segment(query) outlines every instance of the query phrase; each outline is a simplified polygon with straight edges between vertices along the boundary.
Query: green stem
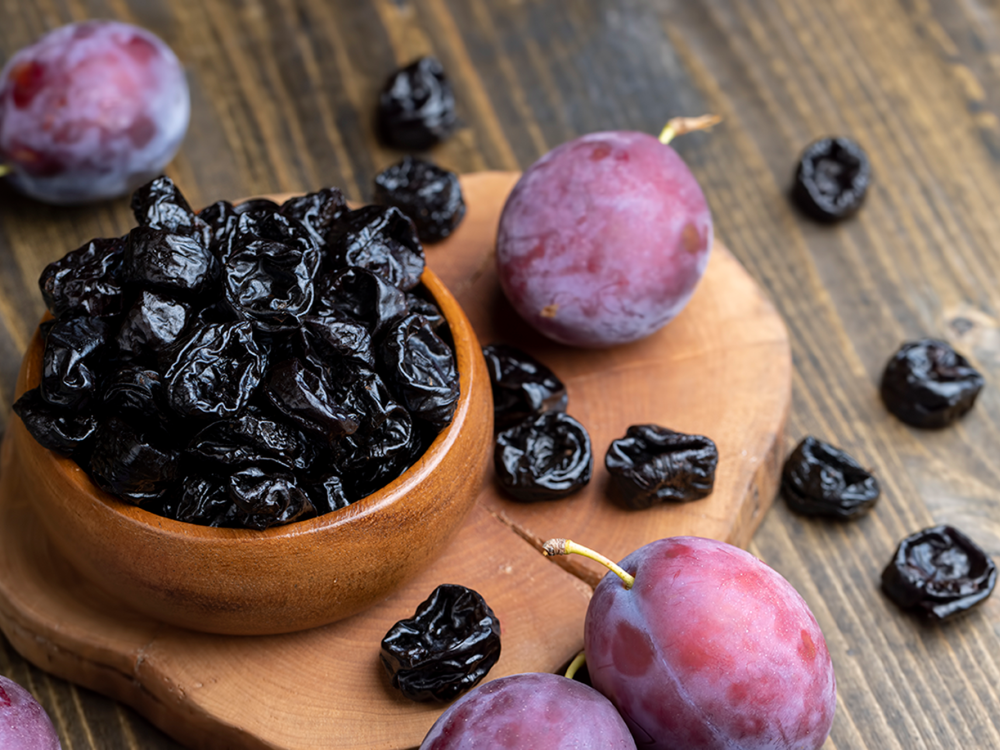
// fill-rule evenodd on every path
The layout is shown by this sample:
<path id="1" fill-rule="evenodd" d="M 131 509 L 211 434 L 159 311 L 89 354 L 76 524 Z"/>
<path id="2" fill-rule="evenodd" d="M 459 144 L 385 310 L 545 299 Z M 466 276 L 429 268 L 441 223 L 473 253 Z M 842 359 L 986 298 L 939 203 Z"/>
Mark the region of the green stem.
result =
<path id="1" fill-rule="evenodd" d="M 564 676 L 569 679 L 573 679 L 575 675 L 584 664 L 586 661 L 585 651 L 581 651 L 572 661 L 567 668 Z"/>
<path id="2" fill-rule="evenodd" d="M 4 164 L 0 164 L 0 178 L 8 174 L 14 170 L 8 165 Z"/>
<path id="3" fill-rule="evenodd" d="M 543 551 L 548 556 L 576 554 L 589 558 L 603 565 L 621 578 L 626 589 L 631 589 L 635 581 L 634 577 L 618 565 L 603 555 L 589 548 L 567 539 L 555 538 L 543 543 Z"/>
<path id="4" fill-rule="evenodd" d="M 699 130 L 704 130 L 710 128 L 721 121 L 721 117 L 717 115 L 704 115 L 697 117 L 683 117 L 671 118 L 663 129 L 659 137 L 660 142 L 666 145 L 670 143 L 674 137 Z"/>

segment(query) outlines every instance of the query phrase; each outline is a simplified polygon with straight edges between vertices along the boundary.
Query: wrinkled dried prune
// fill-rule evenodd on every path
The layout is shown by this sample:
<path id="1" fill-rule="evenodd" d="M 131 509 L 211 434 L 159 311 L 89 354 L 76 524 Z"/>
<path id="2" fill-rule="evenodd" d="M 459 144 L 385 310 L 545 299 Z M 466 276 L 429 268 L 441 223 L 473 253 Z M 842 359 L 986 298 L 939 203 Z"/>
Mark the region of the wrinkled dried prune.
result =
<path id="1" fill-rule="evenodd" d="M 165 376 L 168 402 L 173 410 L 179 414 L 204 419 L 232 416 L 241 410 L 249 401 L 264 375 L 267 363 L 263 351 L 254 338 L 251 323 L 244 322 L 209 324 L 191 334 Z"/>
<path id="2" fill-rule="evenodd" d="M 867 512 L 879 498 L 880 488 L 877 480 L 852 457 L 841 450 L 811 436 L 806 436 L 786 459 L 782 472 L 781 490 L 788 504 L 794 511 L 808 515 L 818 515 L 849 519 Z"/>
<path id="3" fill-rule="evenodd" d="M 870 162 L 866 153 L 855 141 L 844 137 L 818 139 L 805 148 L 801 156 L 796 171 L 792 195 L 794 200 L 803 212 L 818 221 L 833 222 L 849 217 L 859 209 L 865 198 L 872 176 Z"/>
<path id="4" fill-rule="evenodd" d="M 315 508 L 318 515 L 328 513 L 346 507 L 351 503 L 345 491 L 341 477 L 331 472 L 318 477 L 306 487 L 309 498 Z"/>
<path id="5" fill-rule="evenodd" d="M 231 474 L 229 481 L 229 497 L 246 515 L 245 523 L 251 528 L 262 530 L 273 525 L 280 525 L 314 516 L 315 509 L 305 492 L 297 484 L 293 474 L 281 472 L 267 472 L 259 467 L 247 467 Z"/>
<path id="6" fill-rule="evenodd" d="M 436 304 L 412 292 L 407 292 L 406 296 L 407 312 L 421 315 L 426 319 L 432 330 L 438 331 L 446 321 L 443 314 Z"/>
<path id="7" fill-rule="evenodd" d="M 64 316 L 53 321 L 45 338 L 43 353 L 43 365 L 40 389 L 43 397 L 51 404 L 69 409 L 84 407 L 94 394 L 97 378 L 91 365 L 94 357 L 109 343 L 111 326 L 106 318 L 72 317 Z"/>
<path id="8" fill-rule="evenodd" d="M 523 502 L 538 502 L 563 498 L 581 489 L 590 481 L 593 465 L 591 441 L 585 428 L 576 420 L 563 412 L 550 411 L 533 418 L 529 418 L 497 434 L 494 455 L 494 464 L 499 484 L 513 498 Z"/>
<path id="9" fill-rule="evenodd" d="M 245 411 L 229 419 L 219 420 L 208 425 L 195 435 L 187 449 L 188 455 L 221 466 L 233 467 L 272 462 L 291 467 L 301 466 L 304 459 L 303 437 L 294 428 L 269 417 L 250 405 Z"/>
<path id="10" fill-rule="evenodd" d="M 380 92 L 377 109 L 377 126 L 379 135 L 388 145 L 405 150 L 422 150 L 428 148 L 450 136 L 457 125 L 454 94 L 441 64 L 437 59 L 427 56 L 419 59 L 397 71 L 389 78 Z"/>
<path id="11" fill-rule="evenodd" d="M 703 498 L 712 492 L 718 458 L 717 448 L 712 440 L 703 436 L 680 433 L 657 425 L 630 425 L 624 437 L 612 441 L 605 456 L 605 465 L 610 474 L 612 487 L 618 499 L 631 509 L 646 509 L 659 502 L 683 503 Z"/>
<path id="12" fill-rule="evenodd" d="M 216 260 L 207 247 L 197 238 L 148 227 L 137 227 L 128 234 L 123 261 L 123 279 L 146 289 L 158 290 L 188 298 L 193 298 L 205 293 L 218 277 L 219 271 Z"/>
<path id="13" fill-rule="evenodd" d="M 318 350 L 327 359 L 337 356 L 371 367 L 375 365 L 374 349 L 371 335 L 365 324 L 334 311 L 330 311 L 323 314 L 302 316 L 301 325 L 301 337 L 304 343 L 303 348 L 307 350 Z"/>
<path id="14" fill-rule="evenodd" d="M 153 420 L 155 424 L 166 422 L 165 409 L 165 401 L 161 376 L 158 371 L 132 366 L 118 369 L 109 374 L 103 386 L 103 413 L 124 415 L 139 424 L 143 419 Z"/>
<path id="15" fill-rule="evenodd" d="M 375 177 L 374 201 L 380 205 L 397 207 L 414 222 L 419 239 L 425 243 L 438 242 L 451 234 L 461 222 L 466 210 L 460 183 L 455 173 L 441 168 L 427 161 L 407 155 L 403 160 L 385 169 Z"/>
<path id="16" fill-rule="evenodd" d="M 40 277 L 39 284 L 47 309 L 55 316 L 79 314 L 94 316 L 116 315 L 122 311 L 122 261 L 124 256 L 125 238 L 97 238 L 46 266 Z"/>
<path id="17" fill-rule="evenodd" d="M 98 486 L 116 496 L 137 505 L 142 505 L 160 499 L 170 489 L 178 475 L 178 453 L 171 449 L 155 445 L 144 435 L 122 420 L 112 416 L 101 423 L 93 437 L 92 451 L 89 460 L 89 473 Z"/>
<path id="18" fill-rule="evenodd" d="M 904 539 L 899 545 L 892 559 L 882 573 L 882 588 L 889 597 L 901 607 L 919 612 L 932 620 L 941 621 L 968 611 L 985 600 L 996 587 L 997 569 L 992 559 L 976 544 L 963 533 L 949 525 L 941 525 L 920 531 Z"/>
<path id="19" fill-rule="evenodd" d="M 208 474 L 194 474 L 185 477 L 182 483 L 176 506 L 169 515 L 179 521 L 207 526 L 224 526 L 235 505 L 229 495 L 228 487 L 222 478 Z"/>
<path id="20" fill-rule="evenodd" d="M 408 313 L 408 301 L 405 293 L 378 274 L 359 267 L 349 267 L 324 275 L 317 283 L 317 298 L 315 312 L 320 315 L 346 316 L 365 325 L 373 337 L 380 335 L 388 325 Z"/>
<path id="21" fill-rule="evenodd" d="M 161 176 L 140 187 L 133 194 L 131 200 L 131 208 L 138 224 L 144 227 L 197 237 L 204 246 L 208 246 L 211 234 L 209 226 L 196 215 L 180 191 L 169 177 Z"/>
<path id="22" fill-rule="evenodd" d="M 329 441 L 349 435 L 358 429 L 358 423 L 340 404 L 336 403 L 326 387 L 321 376 L 308 368 L 298 359 L 290 359 L 275 365 L 269 377 L 264 390 L 267 397 L 274 406 L 294 424 L 301 429 L 322 437 Z"/>
<path id="23" fill-rule="evenodd" d="M 310 233 L 318 243 L 323 243 L 336 223 L 348 210 L 345 197 L 338 188 L 325 188 L 320 191 L 290 198 L 281 205 L 279 212 L 286 217 L 299 221 Z"/>
<path id="24" fill-rule="evenodd" d="M 442 583 L 418 607 L 413 617 L 399 621 L 388 630 L 381 643 L 381 660 L 389 674 L 393 685 L 409 698 L 418 701 L 450 701 L 482 680 L 499 658 L 501 649 L 500 623 L 479 592 L 460 585 Z"/>
<path id="25" fill-rule="evenodd" d="M 568 394 L 565 386 L 551 370 L 532 356 L 513 346 L 502 344 L 490 344 L 482 349 L 491 381 L 494 404 L 494 430 L 499 431 L 508 428 L 526 419 L 548 411 L 565 411 L 568 403 Z"/>
<path id="26" fill-rule="evenodd" d="M 409 315 L 396 323 L 387 331 L 380 348 L 380 352 L 388 383 L 404 406 L 417 418 L 439 428 L 446 426 L 451 420 L 457 405 L 460 387 L 457 366 L 452 349 L 431 328 L 426 319 L 419 315 Z"/>
<path id="27" fill-rule="evenodd" d="M 125 317 L 117 336 L 118 347 L 122 352 L 138 358 L 147 353 L 151 355 L 163 354 L 176 345 L 187 327 L 190 311 L 189 306 L 158 293 L 149 291 L 141 291 Z"/>
<path id="28" fill-rule="evenodd" d="M 27 430 L 41 446 L 65 456 L 72 456 L 92 437 L 98 426 L 98 421 L 92 412 L 80 410 L 67 410 L 52 406 L 42 396 L 39 387 L 24 393 L 13 405 L 13 411 L 23 422 Z"/>
<path id="29" fill-rule="evenodd" d="M 244 233 L 244 244 L 231 243 L 223 267 L 223 297 L 239 318 L 251 320 L 260 330 L 273 331 L 295 326 L 302 315 L 306 314 L 312 305 L 314 296 L 314 281 L 320 262 L 319 247 L 303 228 L 291 226 L 288 219 L 277 214 L 262 215 L 247 213 L 240 217 L 237 230 Z"/>
<path id="30" fill-rule="evenodd" d="M 952 423 L 971 409 L 984 384 L 983 376 L 945 341 L 928 338 L 905 343 L 892 356 L 886 366 L 881 381 L 881 396 L 888 410 L 901 420 L 913 426 L 925 428 L 940 428 Z"/>
<path id="31" fill-rule="evenodd" d="M 358 266 L 379 274 L 391 284 L 407 292 L 417 285 L 425 266 L 424 250 L 417 236 L 413 223 L 398 208 L 369 205 L 347 213 L 335 226 L 328 238 L 328 257 L 333 267 Z"/>

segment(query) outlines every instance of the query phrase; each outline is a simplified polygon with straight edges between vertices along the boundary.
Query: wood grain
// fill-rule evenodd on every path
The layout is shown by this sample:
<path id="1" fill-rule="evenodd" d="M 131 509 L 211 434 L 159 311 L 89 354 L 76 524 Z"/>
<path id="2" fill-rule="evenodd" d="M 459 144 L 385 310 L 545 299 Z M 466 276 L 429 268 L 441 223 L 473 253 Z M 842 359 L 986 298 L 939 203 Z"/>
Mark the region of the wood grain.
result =
<path id="1" fill-rule="evenodd" d="M 504 308 L 494 263 L 494 240 L 501 210 L 518 173 L 491 172 L 461 178 L 468 209 L 463 225 L 434 251 L 430 266 L 460 297 L 477 333 L 465 330 L 445 292 L 435 292 L 456 327 L 456 341 L 502 337 L 548 361 L 568 384 L 571 409 L 589 430 L 597 458 L 590 485 L 564 500 L 527 506 L 508 500 L 477 459 L 460 472 L 436 471 L 398 502 L 409 505 L 412 498 L 428 523 L 442 513 L 419 497 L 447 485 L 478 484 L 488 475 L 470 518 L 433 564 L 372 609 L 326 627 L 274 636 L 226 637 L 182 629 L 198 612 L 210 626 L 219 623 L 214 600 L 203 607 L 170 576 L 160 575 L 176 608 L 195 612 L 187 618 L 150 607 L 122 582 L 151 568 L 171 569 L 176 557 L 212 558 L 258 588 L 259 580 L 272 575 L 298 589 L 317 588 L 307 599 L 318 598 L 351 575 L 352 558 L 380 557 L 389 569 L 418 557 L 403 522 L 398 537 L 372 534 L 366 549 L 348 533 L 338 557 L 298 524 L 277 535 L 224 534 L 170 526 L 89 495 L 63 477 L 80 474 L 38 447 L 15 417 L 0 455 L 0 628 L 24 657 L 61 676 L 128 703 L 173 736 L 196 748 L 324 748 L 404 750 L 420 742 L 442 707 L 413 704 L 391 689 L 378 661 L 378 645 L 391 624 L 409 615 L 439 583 L 461 583 L 481 592 L 501 621 L 502 657 L 487 679 L 524 671 L 555 671 L 582 648 L 583 617 L 591 589 L 606 570 L 554 557 L 570 576 L 542 557 L 540 547 L 546 536 L 568 536 L 619 557 L 653 539 L 684 533 L 746 543 L 776 495 L 781 437 L 790 395 L 790 358 L 784 325 L 758 287 L 723 246 L 715 245 L 705 275 L 687 308 L 669 326 L 635 345 L 589 355 L 550 345 L 510 322 L 514 311 Z M 635 512 L 616 507 L 608 497 L 602 447 L 631 423 L 668 420 L 672 426 L 713 436 L 720 455 L 712 494 L 696 502 Z M 254 632 L 259 613 L 244 605 L 224 620 L 228 633 Z M 136 562 L 135 542 L 121 542 L 123 522 L 143 523 L 140 541 L 150 548 L 145 564 Z M 449 452 L 477 456 L 480 450 L 463 436 L 482 427 L 470 417 Z M 459 409 L 471 414 L 491 400 L 470 390 Z M 24 388 L 39 353 L 30 349 L 18 388 Z M 254 705 L 242 698 L 256 689 L 263 675 L 269 687 Z M 231 583 L 217 598 L 231 607 L 238 590 Z M 77 517 L 101 519 L 108 527 L 72 525 Z M 275 604 L 266 587 L 260 586 L 261 611 Z M 298 617 L 299 602 L 289 595 L 288 620 Z M 214 542 L 192 556 L 191 541 L 208 542 Z M 234 558 L 229 541 L 252 554 Z M 337 564 L 314 560 L 316 550 Z M 153 583 L 139 589 L 147 599 Z"/>
<path id="2" fill-rule="evenodd" d="M 964 528 L 996 558 L 1000 555 L 1000 396 L 997 388 L 1000 365 L 1000 215 L 1000 7 L 989 0 L 700 0 L 370 0 L 72 0 L 6 1 L 0 37 L 0 60 L 55 25 L 89 17 L 115 17 L 149 26 L 172 45 L 186 65 L 194 101 L 192 128 L 170 172 L 201 205 L 221 196 L 305 190 L 338 183 L 356 200 L 367 199 L 374 173 L 400 155 L 376 143 L 371 126 L 374 94 L 392 67 L 429 51 L 440 57 L 455 83 L 463 127 L 430 156 L 458 172 L 524 168 L 552 146 L 588 131 L 622 128 L 656 132 L 672 114 L 718 111 L 726 121 L 710 134 L 687 136 L 675 144 L 701 182 L 713 210 L 717 235 L 768 292 L 789 327 L 795 374 L 786 449 L 808 433 L 839 445 L 876 470 L 885 492 L 871 515 L 855 524 L 831 524 L 794 517 L 780 504 L 771 510 L 749 547 L 793 582 L 817 613 L 832 650 L 839 683 L 838 712 L 825 750 L 1000 747 L 1000 600 L 995 597 L 973 616 L 946 626 L 925 628 L 887 602 L 877 589 L 878 576 L 900 538 L 934 522 L 952 522 Z M 8 413 L 19 360 L 43 308 L 35 284 L 43 265 L 94 236 L 121 234 L 133 223 L 124 200 L 76 211 L 33 205 L 0 186 L 0 416 Z M 925 335 L 948 337 L 983 370 L 988 384 L 975 410 L 954 429 L 933 433 L 909 429 L 886 415 L 875 388 L 884 363 L 901 340 Z M 817 227 L 796 214 L 785 198 L 796 155 L 812 138 L 829 133 L 852 135 L 866 147 L 875 167 L 875 185 L 863 212 L 842 227 Z M 0 670 L 36 690 L 72 748 L 176 748 L 127 709 L 30 668 L 0 638 Z"/>

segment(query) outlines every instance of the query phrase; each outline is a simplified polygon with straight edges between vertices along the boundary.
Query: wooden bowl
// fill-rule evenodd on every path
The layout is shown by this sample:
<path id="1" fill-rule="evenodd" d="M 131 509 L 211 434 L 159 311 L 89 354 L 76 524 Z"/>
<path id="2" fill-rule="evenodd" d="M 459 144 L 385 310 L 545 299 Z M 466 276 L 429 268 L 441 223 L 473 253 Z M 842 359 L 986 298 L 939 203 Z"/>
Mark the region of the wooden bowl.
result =
<path id="1" fill-rule="evenodd" d="M 341 510 L 311 519 L 262 531 L 202 527 L 161 517 L 119 500 L 97 488 L 74 462 L 39 446 L 16 416 L 12 416 L 6 436 L 4 472 L 24 472 L 22 486 L 33 487 L 33 502 L 53 545 L 82 575 L 143 614 L 172 625 L 211 633 L 249 635 L 288 633 L 330 623 L 360 612 L 384 597 L 434 559 L 476 501 L 492 447 L 492 397 L 479 342 L 459 304 L 430 269 L 421 277 L 425 288 L 447 319 L 455 344 L 461 394 L 452 423 L 439 434 L 423 456 L 393 483 Z M 42 344 L 37 331 L 23 360 L 16 389 L 17 396 L 40 383 Z"/>

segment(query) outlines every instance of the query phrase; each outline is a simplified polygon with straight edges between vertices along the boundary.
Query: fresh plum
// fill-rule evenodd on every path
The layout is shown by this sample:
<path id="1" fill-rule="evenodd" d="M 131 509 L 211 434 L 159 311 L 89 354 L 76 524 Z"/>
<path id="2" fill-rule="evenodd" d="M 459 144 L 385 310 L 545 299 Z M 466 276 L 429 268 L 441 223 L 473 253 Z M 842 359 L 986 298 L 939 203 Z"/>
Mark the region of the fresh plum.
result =
<path id="1" fill-rule="evenodd" d="M 94 20 L 59 27 L 13 55 L 0 74 L 0 164 L 10 172 L 8 179 L 19 190 L 36 199 L 55 204 L 73 204 L 122 196 L 159 174 L 176 153 L 189 123 L 190 103 L 187 82 L 177 57 L 163 41 L 144 29 L 116 21 Z"/>
<path id="2" fill-rule="evenodd" d="M 501 214 L 497 240 L 497 266 L 502 289 L 517 312 L 544 335 L 565 344 L 584 347 L 605 347 L 637 340 L 651 334 L 673 319 L 687 303 L 705 270 L 713 238 L 713 223 L 707 202 L 694 176 L 674 149 L 649 134 L 617 131 L 588 134 L 555 148 L 529 168 L 514 187 Z"/>
<path id="3" fill-rule="evenodd" d="M 649 543 L 627 556 L 619 565 L 635 579 L 630 588 L 617 575 L 609 574 L 596 587 L 585 621 L 585 652 L 591 683 L 619 709 L 639 748 L 709 750 L 819 750 L 832 726 L 836 695 L 834 670 L 823 634 L 804 600 L 783 577 L 747 552 L 722 542 L 695 537 L 674 537 Z"/>
<path id="4" fill-rule="evenodd" d="M 0 747 L 4 750 L 60 750 L 61 746 L 56 732 L 46 712 L 27 690 L 0 674 Z"/>
<path id="5" fill-rule="evenodd" d="M 420 750 L 472 750 L 476 748 L 515 748 L 529 750 L 540 748 L 572 748 L 576 750 L 595 750 L 636 749 L 635 744 L 622 718 L 604 696 L 582 683 L 553 674 L 527 673 L 503 677 L 479 686 L 451 705 L 436 721 L 420 746 Z"/>

